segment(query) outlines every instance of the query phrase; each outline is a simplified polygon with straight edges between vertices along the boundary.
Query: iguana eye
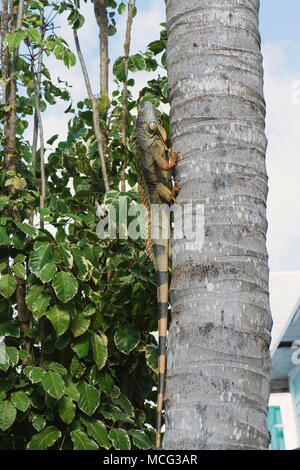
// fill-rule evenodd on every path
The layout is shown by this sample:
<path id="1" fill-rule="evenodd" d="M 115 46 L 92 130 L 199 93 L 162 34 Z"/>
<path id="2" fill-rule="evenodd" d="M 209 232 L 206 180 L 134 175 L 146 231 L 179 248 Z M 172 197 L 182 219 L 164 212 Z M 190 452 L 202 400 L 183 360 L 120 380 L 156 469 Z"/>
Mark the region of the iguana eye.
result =
<path id="1" fill-rule="evenodd" d="M 157 129 L 157 124 L 154 122 L 150 122 L 149 127 L 151 131 L 156 131 Z"/>

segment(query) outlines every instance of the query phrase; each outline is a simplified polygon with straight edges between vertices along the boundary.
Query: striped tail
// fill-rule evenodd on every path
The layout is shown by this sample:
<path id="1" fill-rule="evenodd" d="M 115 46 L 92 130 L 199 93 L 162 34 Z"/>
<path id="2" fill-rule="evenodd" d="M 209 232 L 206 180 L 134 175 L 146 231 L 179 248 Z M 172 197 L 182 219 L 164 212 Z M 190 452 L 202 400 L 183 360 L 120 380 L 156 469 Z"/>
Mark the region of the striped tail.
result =
<path id="1" fill-rule="evenodd" d="M 160 449 L 163 404 L 165 383 L 166 361 L 167 326 L 168 296 L 168 265 L 169 243 L 169 239 L 158 239 L 152 240 L 152 244 L 154 263 L 156 271 L 157 292 L 158 312 L 158 340 L 159 344 L 158 349 L 158 384 L 157 407 L 156 438 L 156 448 Z"/>

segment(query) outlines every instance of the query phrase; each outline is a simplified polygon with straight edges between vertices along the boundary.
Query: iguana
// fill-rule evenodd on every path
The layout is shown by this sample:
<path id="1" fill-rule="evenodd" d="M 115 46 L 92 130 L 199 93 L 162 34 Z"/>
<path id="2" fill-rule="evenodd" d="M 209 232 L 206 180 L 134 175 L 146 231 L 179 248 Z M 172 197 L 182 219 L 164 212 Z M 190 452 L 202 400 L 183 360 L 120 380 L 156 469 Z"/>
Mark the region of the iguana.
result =
<path id="1" fill-rule="evenodd" d="M 160 449 L 162 413 L 164 390 L 166 358 L 167 313 L 168 307 L 168 261 L 170 257 L 170 236 L 162 239 L 161 230 L 164 224 L 170 224 L 170 219 L 166 205 L 176 201 L 176 196 L 180 188 L 176 181 L 172 188 L 171 176 L 169 171 L 176 166 L 178 154 L 169 150 L 166 144 L 166 132 L 160 121 L 160 112 L 149 102 L 145 102 L 139 109 L 134 132 L 138 161 L 138 188 L 141 201 L 148 211 L 148 229 L 147 250 L 153 260 L 156 272 L 158 315 L 158 334 L 159 338 L 158 353 L 158 382 L 156 448 Z M 151 205 L 158 205 L 160 209 L 160 216 L 156 227 L 158 235 L 152 236 L 154 227 L 150 225 Z M 169 152 L 169 162 L 165 152 Z"/>

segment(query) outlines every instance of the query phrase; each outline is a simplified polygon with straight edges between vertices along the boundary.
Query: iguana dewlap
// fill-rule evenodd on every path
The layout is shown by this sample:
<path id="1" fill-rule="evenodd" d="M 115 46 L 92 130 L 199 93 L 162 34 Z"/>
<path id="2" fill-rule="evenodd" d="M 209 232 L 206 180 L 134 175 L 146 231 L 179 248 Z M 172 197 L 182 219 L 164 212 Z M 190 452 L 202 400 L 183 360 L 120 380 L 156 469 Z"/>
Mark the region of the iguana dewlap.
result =
<path id="1" fill-rule="evenodd" d="M 134 136 L 136 144 L 138 160 L 138 174 L 139 192 L 141 200 L 148 212 L 148 217 L 151 217 L 151 206 L 155 205 L 155 211 L 159 207 L 159 217 L 156 221 L 156 227 L 149 225 L 147 245 L 153 259 L 156 272 L 158 312 L 158 329 L 159 343 L 158 374 L 157 425 L 156 448 L 160 447 L 161 428 L 165 375 L 168 297 L 168 260 L 170 256 L 170 233 L 168 229 L 168 236 L 162 231 L 162 227 L 166 228 L 170 223 L 170 219 L 167 205 L 176 202 L 175 198 L 180 188 L 176 182 L 173 187 L 169 170 L 176 166 L 178 153 L 170 152 L 170 162 L 166 156 L 169 151 L 166 145 L 166 132 L 160 122 L 160 114 L 150 102 L 145 102 L 139 109 L 135 127 Z M 154 235 L 154 228 L 157 229 Z"/>

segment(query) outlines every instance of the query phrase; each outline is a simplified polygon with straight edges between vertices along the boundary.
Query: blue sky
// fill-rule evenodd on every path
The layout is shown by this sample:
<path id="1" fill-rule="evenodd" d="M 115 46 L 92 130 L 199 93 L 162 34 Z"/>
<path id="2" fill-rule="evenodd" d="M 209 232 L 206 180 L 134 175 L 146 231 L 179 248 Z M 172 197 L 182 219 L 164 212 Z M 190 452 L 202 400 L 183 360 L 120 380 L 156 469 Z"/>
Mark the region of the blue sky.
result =
<path id="1" fill-rule="evenodd" d="M 262 38 L 262 50 L 264 63 L 265 93 L 267 107 L 266 130 L 269 143 L 267 153 L 267 167 L 269 178 L 268 217 L 269 226 L 267 240 L 270 259 L 269 264 L 271 270 L 300 270 L 300 192 L 298 183 L 300 172 L 299 145 L 300 103 L 293 102 L 293 86 L 298 80 L 300 85 L 300 35 L 299 31 L 300 13 L 300 0 L 261 0 L 260 15 L 260 31 Z M 145 49 L 149 42 L 159 37 L 160 27 L 159 23 L 165 21 L 165 0 L 136 0 L 138 13 L 133 23 L 131 52 L 134 53 Z M 99 93 L 98 31 L 91 4 L 82 3 L 83 12 L 87 23 L 78 31 L 82 48 L 87 64 L 94 93 Z M 49 68 L 55 71 L 58 76 L 73 85 L 72 94 L 75 103 L 86 96 L 81 70 L 78 64 L 68 71 L 63 65 L 54 61 L 49 63 Z M 45 116 L 45 131 L 47 138 L 58 132 L 63 139 L 66 134 L 68 116 L 63 113 L 66 106 L 63 104 L 48 110 Z M 126 16 L 125 14 L 118 20 L 118 33 L 110 39 L 111 65 L 119 55 L 123 55 Z M 73 51 L 75 51 L 71 29 L 66 25 L 66 21 L 61 19 L 61 34 L 69 43 Z M 152 78 L 151 74 L 140 73 L 135 75 L 136 85 L 136 93 Z M 110 90 L 114 87 L 111 76 Z"/>

